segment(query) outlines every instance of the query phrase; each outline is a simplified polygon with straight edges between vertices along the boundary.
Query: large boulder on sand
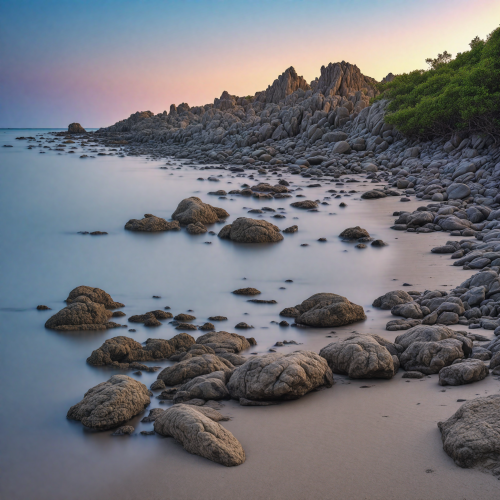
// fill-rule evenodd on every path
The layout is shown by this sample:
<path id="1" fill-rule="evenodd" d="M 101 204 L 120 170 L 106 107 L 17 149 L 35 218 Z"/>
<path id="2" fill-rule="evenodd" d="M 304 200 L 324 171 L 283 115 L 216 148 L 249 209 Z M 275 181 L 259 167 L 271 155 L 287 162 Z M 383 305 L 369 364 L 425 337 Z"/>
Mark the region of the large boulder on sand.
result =
<path id="1" fill-rule="evenodd" d="M 458 466 L 465 468 L 475 468 L 491 472 L 496 475 L 500 475 L 500 394 L 490 395 L 465 402 L 447 421 L 438 422 L 438 427 L 441 432 L 444 451 L 453 459 Z"/>
<path id="2" fill-rule="evenodd" d="M 377 342 L 375 338 L 369 335 L 361 335 L 357 334 L 349 337 L 341 341 L 332 343 L 321 349 L 319 355 L 326 359 L 333 373 L 346 374 L 351 378 L 356 379 L 381 378 L 388 379 L 392 378 L 399 367 L 399 362 L 396 355 L 392 356 L 387 348 Z"/>
<path id="3" fill-rule="evenodd" d="M 192 405 L 179 404 L 171 407 L 157 417 L 154 423 L 154 429 L 159 435 L 170 436 L 180 442 L 184 449 L 190 453 L 203 457 L 226 466 L 236 466 L 242 464 L 245 460 L 245 453 L 239 441 L 227 430 Z"/>
<path id="4" fill-rule="evenodd" d="M 235 220 L 232 224 L 227 225 L 222 228 L 218 235 L 221 239 L 229 239 L 236 242 L 245 243 L 270 243 L 282 241 L 283 237 L 278 227 L 267 221 L 241 217 Z"/>
<path id="5" fill-rule="evenodd" d="M 125 375 L 114 375 L 108 381 L 100 383 L 86 392 L 82 401 L 70 408 L 67 414 L 68 419 L 81 421 L 84 426 L 97 430 L 105 430 L 120 426 L 145 409 L 150 403 L 149 391 L 145 385 Z"/>
<path id="6" fill-rule="evenodd" d="M 168 358 L 174 354 L 179 348 L 187 349 L 195 342 L 194 338 L 186 333 L 181 333 L 169 340 L 159 339 L 148 339 L 144 346 L 132 339 L 124 336 L 119 336 L 106 340 L 101 347 L 93 351 L 91 355 L 87 359 L 87 363 L 93 366 L 101 366 L 110 365 L 114 363 L 128 363 L 150 361 Z"/>
<path id="7" fill-rule="evenodd" d="M 334 383 L 332 373 L 326 361 L 314 352 L 308 351 L 297 351 L 286 355 L 275 353 L 252 357 L 244 364 L 236 368 L 229 381 L 227 387 L 232 398 L 244 398 L 250 400 L 285 400 L 296 399 L 321 386 L 331 387 Z"/>
<path id="8" fill-rule="evenodd" d="M 228 361 L 213 354 L 205 354 L 203 355 L 190 358 L 180 362 L 173 366 L 168 367 L 164 369 L 159 373 L 157 378 L 162 381 L 168 386 L 172 386 L 184 383 L 191 379 L 199 376 L 217 371 L 222 371 L 226 372 L 234 369 L 234 366 Z"/>
<path id="9" fill-rule="evenodd" d="M 71 134 L 79 134 L 86 133 L 86 131 L 79 123 L 73 122 L 68 127 L 68 133 Z"/>
<path id="10" fill-rule="evenodd" d="M 78 286 L 71 291 L 66 299 L 66 303 L 70 304 L 78 297 L 84 296 L 89 298 L 92 302 L 104 305 L 108 309 L 112 309 L 117 308 L 124 307 L 124 304 L 114 301 L 110 295 L 102 289 L 86 286 Z"/>
<path id="11" fill-rule="evenodd" d="M 466 359 L 464 360 L 457 360 L 451 365 L 440 370 L 439 375 L 439 384 L 443 386 L 448 385 L 455 386 L 467 384 L 482 380 L 490 373 L 487 366 L 482 360 L 476 359 Z"/>
<path id="12" fill-rule="evenodd" d="M 292 317 L 296 317 L 296 323 L 316 327 L 332 327 L 345 325 L 366 319 L 365 311 L 362 307 L 351 302 L 344 297 L 331 293 L 317 293 L 293 308 L 285 308 L 279 315 Z"/>
<path id="13" fill-rule="evenodd" d="M 387 293 L 375 299 L 372 305 L 373 307 L 377 307 L 386 310 L 391 310 L 394 306 L 411 302 L 413 301 L 413 298 L 406 292 L 402 290 L 395 290 Z"/>
<path id="14" fill-rule="evenodd" d="M 196 344 L 201 344 L 214 350 L 215 353 L 238 353 L 246 349 L 250 348 L 250 343 L 244 336 L 223 331 L 218 332 L 210 332 L 201 336 L 196 339 Z"/>
<path id="15" fill-rule="evenodd" d="M 62 331 L 75 331 L 79 330 L 83 331 L 104 330 L 111 326 L 108 321 L 113 314 L 101 304 L 92 302 L 88 297 L 83 296 L 76 298 L 67 306 L 48 319 L 45 324 L 46 328 Z"/>
<path id="16" fill-rule="evenodd" d="M 198 222 L 205 224 L 211 224 L 216 222 L 220 219 L 224 219 L 229 217 L 229 213 L 222 208 L 214 207 L 205 203 L 198 197 L 190 197 L 181 201 L 172 215 L 172 219 L 177 220 L 182 225 L 196 224 Z"/>
<path id="17" fill-rule="evenodd" d="M 144 218 L 139 220 L 135 219 L 132 219 L 127 222 L 124 227 L 126 230 L 144 232 L 159 232 L 173 230 L 180 230 L 180 226 L 179 222 L 174 220 L 170 222 L 162 218 L 155 216 L 151 214 L 145 214 Z"/>

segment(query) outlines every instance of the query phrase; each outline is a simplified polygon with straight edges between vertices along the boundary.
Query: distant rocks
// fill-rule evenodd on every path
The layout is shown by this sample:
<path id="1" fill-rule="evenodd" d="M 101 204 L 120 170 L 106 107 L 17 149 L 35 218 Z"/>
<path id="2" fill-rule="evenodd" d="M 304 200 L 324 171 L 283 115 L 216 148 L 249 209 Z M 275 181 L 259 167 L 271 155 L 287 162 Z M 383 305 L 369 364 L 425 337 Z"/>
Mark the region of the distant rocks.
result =
<path id="1" fill-rule="evenodd" d="M 303 200 L 305 201 L 301 201 L 295 202 L 290 204 L 292 207 L 306 209 L 313 209 L 318 207 L 318 203 L 314 201 L 310 200 Z"/>
<path id="2" fill-rule="evenodd" d="M 238 295 L 244 295 L 249 296 L 261 294 L 261 292 L 254 288 L 249 287 L 245 288 L 239 289 L 233 291 L 232 293 Z"/>
<path id="3" fill-rule="evenodd" d="M 242 243 L 272 243 L 282 241 L 283 237 L 278 227 L 268 221 L 239 217 L 231 224 L 224 226 L 218 235 L 220 238 Z"/>
<path id="4" fill-rule="evenodd" d="M 385 192 L 381 190 L 370 190 L 365 192 L 361 195 L 362 200 L 363 199 L 375 199 L 384 198 L 387 196 Z"/>
<path id="5" fill-rule="evenodd" d="M 39 310 L 50 310 L 52 309 L 45 305 L 38 305 L 36 309 Z"/>
<path id="6" fill-rule="evenodd" d="M 79 134 L 86 133 L 86 131 L 79 123 L 73 122 L 75 123 L 71 123 L 68 127 L 68 133 L 71 134 Z"/>
<path id="7" fill-rule="evenodd" d="M 222 208 L 214 207 L 205 203 L 198 197 L 192 197 L 184 199 L 180 202 L 177 208 L 172 215 L 172 219 L 176 220 L 182 225 L 186 225 L 200 223 L 205 225 L 214 223 L 221 219 L 229 218 L 229 213 Z"/>
<path id="8" fill-rule="evenodd" d="M 162 218 L 155 216 L 151 214 L 145 214 L 144 218 L 139 220 L 135 219 L 129 220 L 125 225 L 125 230 L 144 232 L 159 232 L 173 230 L 180 230 L 180 226 L 178 221 L 172 221 L 170 222 Z"/>
<path id="9" fill-rule="evenodd" d="M 364 229 L 359 226 L 355 226 L 355 227 L 345 229 L 345 230 L 340 233 L 339 237 L 340 237 L 346 240 L 356 240 L 360 238 L 370 238 L 370 235 L 367 230 Z"/>
<path id="10" fill-rule="evenodd" d="M 294 233 L 298 231 L 298 227 L 297 225 L 293 225 L 289 227 L 284 229 L 282 232 L 285 233 L 290 234 Z"/>

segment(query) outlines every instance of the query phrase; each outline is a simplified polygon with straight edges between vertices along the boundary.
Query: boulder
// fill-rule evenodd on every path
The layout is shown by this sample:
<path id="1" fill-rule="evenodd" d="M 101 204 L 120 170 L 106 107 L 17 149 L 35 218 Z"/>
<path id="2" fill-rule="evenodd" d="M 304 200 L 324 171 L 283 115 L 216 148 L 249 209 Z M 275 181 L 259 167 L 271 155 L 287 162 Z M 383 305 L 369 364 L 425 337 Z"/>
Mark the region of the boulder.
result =
<path id="1" fill-rule="evenodd" d="M 243 398 L 251 400 L 285 400 L 296 399 L 303 396 L 312 390 L 322 386 L 330 387 L 334 384 L 332 372 L 324 358 L 310 351 L 298 351 L 285 355 L 275 353 L 252 357 L 244 364 L 236 368 L 227 385 L 231 397 L 237 399 Z"/>
<path id="2" fill-rule="evenodd" d="M 282 241 L 283 237 L 278 227 L 271 223 L 263 220 L 258 220 L 249 218 L 239 217 L 231 224 L 224 226 L 217 236 L 223 239 L 229 239 L 236 242 L 243 243 L 270 243 Z"/>
<path id="3" fill-rule="evenodd" d="M 145 385 L 125 375 L 114 375 L 108 381 L 100 383 L 86 392 L 82 401 L 70 408 L 67 415 L 68 419 L 81 421 L 84 426 L 97 430 L 105 430 L 121 426 L 130 419 L 144 410 L 150 403 L 149 391 Z"/>
<path id="4" fill-rule="evenodd" d="M 220 219 L 224 219 L 230 216 L 223 208 L 214 207 L 208 204 L 202 202 L 200 198 L 194 197 L 184 199 L 180 202 L 177 208 L 172 215 L 172 219 L 176 220 L 182 225 L 194 224 L 198 222 L 205 224 L 211 224 L 216 222 Z"/>
<path id="5" fill-rule="evenodd" d="M 294 317 L 295 309 L 299 314 L 296 318 L 296 323 L 316 327 L 332 327 L 345 325 L 366 319 L 366 316 L 362 307 L 351 302 L 344 297 L 331 293 L 317 293 L 293 308 L 287 308 L 279 314 L 286 316 L 285 312 L 289 313 L 290 317 Z"/>
<path id="6" fill-rule="evenodd" d="M 413 298 L 406 292 L 402 290 L 397 290 L 388 292 L 374 300 L 372 306 L 380 308 L 385 310 L 389 310 L 398 305 L 404 304 L 408 303 L 413 302 Z"/>
<path id="7" fill-rule="evenodd" d="M 124 228 L 131 231 L 146 232 L 159 232 L 173 230 L 180 230 L 180 226 L 178 221 L 172 221 L 170 222 L 162 218 L 155 216 L 151 214 L 145 214 L 144 218 L 139 220 L 137 219 L 131 219 L 126 223 Z"/>
<path id="8" fill-rule="evenodd" d="M 350 153 L 351 149 L 350 144 L 346 141 L 339 141 L 335 143 L 335 145 L 332 150 L 332 154 L 346 154 Z"/>
<path id="9" fill-rule="evenodd" d="M 445 421 L 438 422 L 438 427 L 441 432 L 444 451 L 454 460 L 457 465 L 463 468 L 474 468 L 500 475 L 500 441 L 498 437 L 500 433 L 500 393 L 465 402 L 455 413 L 452 417 Z"/>
<path id="10" fill-rule="evenodd" d="M 79 297 L 84 296 L 89 298 L 92 302 L 104 305 L 107 309 L 111 309 L 124 307 L 124 304 L 114 301 L 111 296 L 102 289 L 86 286 L 78 286 L 71 291 L 66 299 L 66 303 L 70 304 L 74 301 Z"/>
<path id="11" fill-rule="evenodd" d="M 318 207 L 318 203 L 314 201 L 310 200 L 303 200 L 305 201 L 301 201 L 295 202 L 290 204 L 292 207 L 306 209 L 313 209 Z"/>
<path id="12" fill-rule="evenodd" d="M 152 319 L 160 320 L 161 319 L 169 319 L 173 317 L 172 313 L 160 310 L 154 310 L 156 311 L 151 311 L 144 314 L 130 316 L 128 319 L 129 322 L 136 323 L 143 323 L 145 324 Z"/>
<path id="13" fill-rule="evenodd" d="M 256 289 L 251 287 L 247 287 L 247 288 L 238 289 L 233 291 L 232 293 L 238 295 L 242 295 L 251 296 L 261 294 L 261 292 L 260 291 Z"/>
<path id="14" fill-rule="evenodd" d="M 457 199 L 461 199 L 465 198 L 469 196 L 471 192 L 470 188 L 466 184 L 458 183 L 454 183 L 447 187 L 448 200 L 452 200 Z"/>
<path id="15" fill-rule="evenodd" d="M 341 232 L 339 236 L 340 237 L 347 240 L 355 240 L 361 238 L 370 238 L 370 234 L 364 229 L 359 226 L 355 226 L 357 227 L 348 228 Z"/>
<path id="16" fill-rule="evenodd" d="M 230 372 L 218 371 L 197 377 L 184 384 L 179 388 L 174 397 L 174 404 L 175 404 L 193 399 L 216 400 L 229 399 L 230 397 L 226 384 Z"/>
<path id="17" fill-rule="evenodd" d="M 467 384 L 482 380 L 489 374 L 488 366 L 482 361 L 478 359 L 466 359 L 464 360 L 456 360 L 452 365 L 442 368 L 439 373 L 439 384 L 443 386 L 449 385 L 454 386 Z"/>
<path id="18" fill-rule="evenodd" d="M 189 224 L 186 229 L 189 234 L 196 235 L 203 234 L 207 232 L 207 229 L 202 222 L 197 222 L 193 224 Z"/>
<path id="19" fill-rule="evenodd" d="M 191 405 L 179 404 L 173 406 L 158 416 L 154 423 L 154 431 L 163 436 L 170 436 L 177 440 L 183 447 L 188 452 L 208 459 L 226 466 L 236 466 L 242 464 L 245 460 L 245 453 L 239 441 L 227 430 L 218 423 L 207 416 L 197 407 Z"/>
<path id="20" fill-rule="evenodd" d="M 434 342 L 454 337 L 457 333 L 455 331 L 445 326 L 419 325 L 409 329 L 404 333 L 396 337 L 395 342 L 400 345 L 405 349 L 415 342 Z"/>
<path id="21" fill-rule="evenodd" d="M 180 362 L 173 366 L 167 367 L 160 372 L 157 378 L 164 381 L 165 385 L 172 386 L 184 383 L 196 377 L 217 371 L 222 371 L 226 372 L 234 369 L 234 366 L 227 360 L 220 358 L 213 354 L 203 354 L 203 355 L 190 358 Z"/>
<path id="22" fill-rule="evenodd" d="M 346 374 L 351 378 L 356 379 L 381 378 L 388 379 L 392 378 L 399 367 L 399 362 L 397 356 L 393 357 L 386 347 L 378 343 L 376 339 L 369 335 L 361 335 L 357 334 L 349 337 L 344 340 L 332 343 L 321 349 L 319 355 L 326 359 L 333 373 Z"/>
<path id="23" fill-rule="evenodd" d="M 395 305 L 391 310 L 391 314 L 395 316 L 401 316 L 408 319 L 422 319 L 424 315 L 423 314 L 419 304 L 413 301 L 411 302 Z"/>
<path id="24" fill-rule="evenodd" d="M 362 200 L 363 199 L 375 199 L 384 198 L 387 196 L 383 191 L 377 190 L 370 190 L 365 192 L 361 195 Z"/>
<path id="25" fill-rule="evenodd" d="M 201 336 L 196 339 L 196 344 L 200 344 L 213 349 L 215 353 L 238 353 L 246 349 L 250 348 L 250 344 L 244 336 L 223 331 L 218 332 L 210 332 Z"/>
<path id="26" fill-rule="evenodd" d="M 68 125 L 68 133 L 71 134 L 79 134 L 86 133 L 86 130 L 78 123 L 74 122 Z"/>

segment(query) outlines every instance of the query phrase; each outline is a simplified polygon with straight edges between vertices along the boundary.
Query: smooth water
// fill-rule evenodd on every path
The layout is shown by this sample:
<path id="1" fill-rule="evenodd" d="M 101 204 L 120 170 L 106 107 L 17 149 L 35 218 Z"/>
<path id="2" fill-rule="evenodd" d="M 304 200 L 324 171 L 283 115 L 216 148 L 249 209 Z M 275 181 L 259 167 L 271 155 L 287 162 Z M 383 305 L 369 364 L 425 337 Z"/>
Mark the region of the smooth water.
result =
<path id="1" fill-rule="evenodd" d="M 438 278 L 432 267 L 443 260 L 432 260 L 425 254 L 443 235 L 409 235 L 388 230 L 393 220 L 392 210 L 401 209 L 397 198 L 372 202 L 359 200 L 359 193 L 340 199 L 329 198 L 317 214 L 289 207 L 294 199 L 263 200 L 229 195 L 226 200 L 206 194 L 219 189 L 239 189 L 243 182 L 252 185 L 266 176 L 255 175 L 255 182 L 223 170 L 201 170 L 168 160 L 151 160 L 137 157 L 104 156 L 80 159 L 81 148 L 74 155 L 37 147 L 27 150 L 27 142 L 15 140 L 16 135 L 48 137 L 47 130 L 0 130 L 0 496 L 2 499 L 109 498 L 236 498 L 243 478 L 265 484 L 274 476 L 266 464 L 265 437 L 260 432 L 267 421 L 261 409 L 242 409 L 234 402 L 226 403 L 226 411 L 236 419 L 226 424 L 241 439 L 235 429 L 246 428 L 243 442 L 248 455 L 245 465 L 230 470 L 189 454 L 171 440 L 137 434 L 153 426 L 139 422 L 143 415 L 133 418 L 136 436 L 112 439 L 111 432 L 88 432 L 80 423 L 65 419 L 70 406 L 81 400 L 85 391 L 108 378 L 117 371 L 87 366 L 84 360 L 110 336 L 129 335 L 141 343 L 150 337 L 172 338 L 178 332 L 167 320 L 158 328 L 146 328 L 142 324 L 131 324 L 138 332 L 128 334 L 126 329 L 64 334 L 44 329 L 48 317 L 63 307 L 68 292 L 81 284 L 105 289 L 114 299 L 127 305 L 123 310 L 129 316 L 169 306 L 174 315 L 191 309 L 201 325 L 210 315 L 227 315 L 228 321 L 216 325 L 221 330 L 231 331 L 242 320 L 255 328 L 242 332 L 259 343 L 251 352 L 266 353 L 278 340 L 294 340 L 315 351 L 329 342 L 329 330 L 279 327 L 281 308 L 292 306 L 317 292 L 336 292 L 365 307 L 368 321 L 338 330 L 359 332 L 382 325 L 388 319 L 388 311 L 372 311 L 373 298 L 402 285 L 410 276 L 416 288 L 457 285 L 465 275 Z M 241 245 L 209 235 L 191 236 L 184 230 L 155 234 L 128 233 L 123 226 L 130 218 L 141 218 L 146 212 L 169 219 L 179 202 L 190 195 L 226 209 L 233 219 L 247 215 L 249 208 L 285 208 L 286 219 L 272 219 L 273 212 L 262 215 L 282 229 L 296 223 L 300 230 L 296 234 L 284 234 L 284 241 L 270 245 Z M 308 200 L 329 197 L 328 189 L 365 190 L 374 187 L 368 182 L 346 183 L 343 187 L 322 179 L 320 188 L 305 187 L 316 180 L 286 177 Z M 372 236 L 389 242 L 389 247 L 358 249 L 340 240 L 337 235 L 345 228 L 361 224 Z M 258 298 L 278 300 L 276 305 L 247 303 L 247 297 L 236 296 L 230 292 L 251 285 L 263 292 Z M 325 397 L 327 390 L 289 404 L 308 413 Z M 267 409 L 283 425 L 293 425 L 286 410 Z M 269 494 L 269 485 L 252 498 L 284 498 L 286 489 Z M 156 378 L 156 373 L 127 374 L 148 385 Z M 78 231 L 107 231 L 107 236 L 78 235 Z M 287 498 L 306 498 L 293 486 Z M 37 311 L 35 306 L 45 303 L 52 311 Z M 299 464 L 301 472 L 311 466 L 311 459 Z M 290 352 L 298 347 L 279 347 L 279 352 Z M 191 477 L 205 477 L 198 486 Z M 415 208 L 419 203 L 407 203 L 404 209 Z M 223 226 L 216 223 L 212 228 L 216 232 Z M 216 175 L 220 182 L 205 180 Z M 154 397 L 150 408 L 159 405 Z M 415 252 L 417 241 L 423 251 Z M 286 461 L 287 450 L 279 454 Z M 281 436 L 284 446 L 289 436 Z M 256 414 L 265 418 L 257 423 Z"/>

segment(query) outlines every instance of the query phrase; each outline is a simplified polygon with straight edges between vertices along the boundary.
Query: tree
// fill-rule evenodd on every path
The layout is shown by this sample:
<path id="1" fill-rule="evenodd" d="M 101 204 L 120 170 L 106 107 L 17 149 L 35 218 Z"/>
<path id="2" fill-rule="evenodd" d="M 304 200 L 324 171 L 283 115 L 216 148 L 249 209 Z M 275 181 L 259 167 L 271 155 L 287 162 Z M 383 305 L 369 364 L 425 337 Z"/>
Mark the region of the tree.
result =
<path id="1" fill-rule="evenodd" d="M 429 65 L 431 69 L 437 69 L 439 66 L 450 62 L 452 58 L 452 55 L 450 54 L 445 50 L 442 54 L 438 54 L 438 55 L 435 59 L 429 58 L 428 58 L 424 61 Z"/>

